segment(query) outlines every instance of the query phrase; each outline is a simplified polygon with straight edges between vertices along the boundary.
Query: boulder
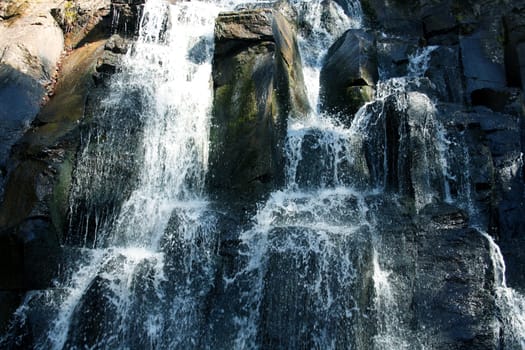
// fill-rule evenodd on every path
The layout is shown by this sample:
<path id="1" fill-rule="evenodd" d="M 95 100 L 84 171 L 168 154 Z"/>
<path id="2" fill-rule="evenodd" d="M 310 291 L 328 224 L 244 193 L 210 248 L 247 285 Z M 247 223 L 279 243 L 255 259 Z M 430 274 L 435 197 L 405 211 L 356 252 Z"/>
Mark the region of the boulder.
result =
<path id="1" fill-rule="evenodd" d="M 308 112 L 309 108 L 305 92 L 301 67 L 301 62 L 294 33 L 287 20 L 277 12 L 269 9 L 259 9 L 219 14 L 215 29 L 215 52 L 213 62 L 214 99 L 211 138 L 210 168 L 208 181 L 210 189 L 215 193 L 222 192 L 235 191 L 241 195 L 250 193 L 256 197 L 283 183 L 284 159 L 283 148 L 288 116 L 299 117 Z"/>
<path id="2" fill-rule="evenodd" d="M 375 45 L 375 39 L 373 35 L 362 30 L 349 30 L 331 46 L 327 54 L 320 76 L 320 101 L 322 109 L 334 115 L 339 115 L 339 119 L 349 125 L 358 109 L 366 102 L 373 99 L 373 88 L 378 79 L 377 60 Z"/>
<path id="3" fill-rule="evenodd" d="M 2 4 L 4 21 L 0 21 L 0 49 L 2 53 L 0 61 L 0 167 L 6 167 L 6 162 L 10 148 L 23 133 L 38 111 L 45 93 L 44 85 L 52 83 L 51 78 L 54 73 L 62 52 L 64 41 L 62 32 L 49 11 L 51 6 L 50 2 L 39 2 L 28 7 L 26 2 L 16 1 L 10 1 Z M 2 188 L 4 183 L 3 176 L 0 176 L 0 188 Z M 0 189 L 0 198 L 3 193 Z"/>
<path id="4" fill-rule="evenodd" d="M 79 47 L 87 35 L 93 35 L 95 31 L 97 35 L 103 35 L 109 31 L 110 19 L 111 0 L 67 0 L 61 2 L 51 10 L 51 13 L 64 32 L 65 36 L 65 46 L 70 48 Z M 94 30 L 97 26 L 104 27 L 100 31 Z"/>

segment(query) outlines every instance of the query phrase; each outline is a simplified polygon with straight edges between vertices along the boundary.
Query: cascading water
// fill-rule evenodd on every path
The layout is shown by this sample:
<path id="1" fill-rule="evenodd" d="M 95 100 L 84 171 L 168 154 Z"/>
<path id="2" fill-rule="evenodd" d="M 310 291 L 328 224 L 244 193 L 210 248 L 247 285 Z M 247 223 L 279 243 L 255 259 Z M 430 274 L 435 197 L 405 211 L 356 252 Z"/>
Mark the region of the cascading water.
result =
<path id="1" fill-rule="evenodd" d="M 368 311 L 360 309 L 361 302 L 371 297 L 370 275 L 371 227 L 367 218 L 366 195 L 372 193 L 356 191 L 351 185 L 353 180 L 349 171 L 356 163 L 353 158 L 351 141 L 352 131 L 338 124 L 328 116 L 321 115 L 315 108 L 311 114 L 301 119 L 289 121 L 286 149 L 287 168 L 285 189 L 272 193 L 265 204 L 261 205 L 254 219 L 254 226 L 241 234 L 246 259 L 245 267 L 227 279 L 232 289 L 243 289 L 242 285 L 250 285 L 251 289 L 240 292 L 243 308 L 235 323 L 237 329 L 235 337 L 236 348 L 312 348 L 325 349 L 348 348 L 364 348 L 367 341 L 366 326 L 369 321 Z M 293 2 L 304 27 L 314 29 L 299 36 L 299 45 L 304 64 L 305 82 L 311 106 L 318 106 L 319 75 L 324 55 L 329 47 L 346 29 L 360 25 L 360 16 L 355 16 L 350 21 L 339 7 L 335 7 L 332 26 L 320 22 L 321 13 L 326 10 L 321 2 Z M 360 9 L 356 1 L 352 8 L 358 14 Z"/>
<path id="2" fill-rule="evenodd" d="M 23 324 L 25 310 L 30 304 L 48 319 L 49 328 L 32 335 L 37 348 L 190 348 L 198 345 L 203 319 L 204 298 L 214 279 L 212 252 L 216 242 L 212 230 L 215 221 L 212 215 L 206 215 L 207 203 L 203 192 L 208 153 L 208 131 L 212 95 L 210 84 L 214 23 L 218 13 L 236 4 L 232 1 L 210 3 L 202 1 L 168 3 L 164 1 L 150 0 L 144 6 L 138 39 L 124 59 L 123 70 L 112 78 L 109 94 L 92 122 L 97 126 L 83 137 L 83 147 L 75 174 L 76 182 L 71 198 L 72 225 L 68 239 L 76 256 L 56 286 L 56 290 L 29 295 L 18 313 L 18 322 Z M 15 338 L 13 346 L 20 345 L 23 334 Z M 99 213 L 100 207 L 109 208 Z"/>

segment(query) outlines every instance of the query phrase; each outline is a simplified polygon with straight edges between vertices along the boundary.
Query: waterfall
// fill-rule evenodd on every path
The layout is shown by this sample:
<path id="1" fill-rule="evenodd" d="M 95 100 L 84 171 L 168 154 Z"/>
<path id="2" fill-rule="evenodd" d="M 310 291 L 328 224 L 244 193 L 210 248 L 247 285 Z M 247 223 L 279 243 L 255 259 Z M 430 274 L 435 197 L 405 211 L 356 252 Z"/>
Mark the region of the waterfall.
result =
<path id="1" fill-rule="evenodd" d="M 199 1 L 170 3 L 159 0 L 150 0 L 144 6 L 138 38 L 124 58 L 121 71 L 112 77 L 108 95 L 93 116 L 94 127 L 82 135 L 82 147 L 75 173 L 75 182 L 71 197 L 72 220 L 68 237 L 71 262 L 52 290 L 35 293 L 28 297 L 19 310 L 18 322 L 23 326 L 26 311 L 40 313 L 49 327 L 33 335 L 37 348 L 188 348 L 198 346 L 203 319 L 204 297 L 214 280 L 213 251 L 217 242 L 213 234 L 214 216 L 207 213 L 207 199 L 203 190 L 208 158 L 208 132 L 212 98 L 210 84 L 214 25 L 217 14 L 236 5 L 236 1 Z"/>
<path id="2" fill-rule="evenodd" d="M 380 72 L 373 100 L 361 107 L 347 126 L 319 107 L 320 72 L 329 48 L 346 30 L 363 27 L 361 2 L 346 0 L 344 10 L 337 1 L 311 0 L 289 0 L 297 20 L 298 41 L 311 113 L 289 119 L 285 146 L 285 184 L 268 195 L 253 213 L 242 207 L 248 223 L 236 218 L 227 223 L 231 203 L 214 203 L 206 191 L 212 94 L 213 31 L 217 14 L 245 3 L 241 0 L 191 1 L 148 0 L 144 7 L 137 39 L 123 59 L 121 71 L 112 76 L 107 92 L 83 131 L 70 199 L 70 222 L 63 265 L 53 288 L 28 293 L 17 311 L 9 334 L 0 343 L 24 348 L 28 336 L 36 349 L 97 348 L 140 349 L 434 349 L 434 332 L 416 323 L 414 293 L 421 246 L 419 232 L 399 232 L 395 226 L 407 217 L 424 217 L 426 209 L 438 204 L 460 207 L 471 216 L 471 226 L 481 226 L 469 174 L 454 174 L 450 148 L 460 148 L 464 165 L 470 161 L 466 140 L 452 139 L 439 119 L 436 101 L 424 92 L 425 77 L 435 45 L 418 48 L 408 57 L 405 76 L 389 76 L 387 71 Z M 525 298 L 506 285 L 504 258 L 494 240 L 485 232 L 494 273 L 495 301 L 499 319 L 493 322 L 505 349 L 525 348 Z M 27 318 L 37 318 L 39 327 L 28 325 Z M 231 251 L 222 248 L 223 241 L 233 242 Z M 269 6 L 268 1 L 255 1 L 258 5 Z M 393 235 L 383 235 L 392 225 Z M 415 231 L 416 222 L 405 225 Z"/>
<path id="3" fill-rule="evenodd" d="M 499 313 L 498 317 L 500 324 L 495 327 L 501 327 L 500 334 L 501 345 L 505 349 L 525 349 L 525 297 L 513 289 L 507 286 L 505 274 L 505 263 L 499 247 L 494 241 L 492 237 L 485 232 L 479 231 L 486 239 L 489 245 L 490 256 L 492 260 L 494 271 L 494 280 L 496 292 L 496 303 Z"/>
<path id="4" fill-rule="evenodd" d="M 69 282 L 70 293 L 65 300 L 44 345 L 59 349 L 85 340 L 80 339 L 89 329 L 72 329 L 76 319 L 83 317 L 78 310 L 90 311 L 89 301 L 85 300 L 91 292 L 105 295 L 107 306 L 100 317 L 104 322 L 103 339 L 87 339 L 92 345 L 109 346 L 184 347 L 197 342 L 198 309 L 201 302 L 193 289 L 200 278 L 204 290 L 212 277 L 210 254 L 213 243 L 210 232 L 214 218 L 205 218 L 206 204 L 203 187 L 207 164 L 209 119 L 212 96 L 209 85 L 213 44 L 213 24 L 221 6 L 202 2 L 168 4 L 163 1 L 148 1 L 144 7 L 138 39 L 124 60 L 122 72 L 112 79 L 111 94 L 105 101 L 99 118 L 103 121 L 113 117 L 112 113 L 134 92 L 139 99 L 139 112 L 131 122 L 140 128 L 137 145 L 139 150 L 138 170 L 134 187 L 116 214 L 109 218 L 109 223 L 94 229 L 96 235 L 92 240 L 95 247 L 92 259 L 88 259 L 89 271 L 83 266 L 73 274 Z M 92 183 L 94 178 L 105 177 L 116 169 L 109 163 L 105 163 L 102 174 L 94 173 L 81 165 L 78 175 L 81 190 L 94 191 L 93 187 L 82 187 L 82 182 Z M 126 155 L 134 149 L 127 149 L 121 134 L 110 136 L 109 145 L 121 145 Z M 86 158 L 81 158 L 80 162 L 91 162 L 88 148 L 108 146 L 87 142 Z M 191 50 L 198 45 L 200 57 L 194 57 Z M 128 123 L 129 114 L 125 112 L 121 123 Z M 148 298 L 149 308 L 140 301 Z M 184 331 L 176 336 L 164 337 L 179 331 Z"/>
<path id="5" fill-rule="evenodd" d="M 255 225 L 240 235 L 244 248 L 242 255 L 246 257 L 245 267 L 227 279 L 233 290 L 249 284 L 251 289 L 241 292 L 242 313 L 236 320 L 235 346 L 240 349 L 265 348 L 317 348 L 321 349 L 358 348 L 366 343 L 365 325 L 368 311 L 360 309 L 360 299 L 368 297 L 368 287 L 371 228 L 367 220 L 368 207 L 365 201 L 366 194 L 354 190 L 348 169 L 353 166 L 351 139 L 351 131 L 336 123 L 330 116 L 321 114 L 315 107 L 311 114 L 303 118 L 289 121 L 286 146 L 286 184 L 284 189 L 272 193 L 266 203 L 262 204 L 253 220 Z M 346 29 L 360 26 L 361 15 L 349 19 L 336 4 L 333 19 L 336 23 L 330 28 L 320 20 L 325 4 L 320 1 L 292 1 L 304 26 L 314 30 L 299 33 L 299 45 L 304 67 L 305 82 L 310 105 L 314 107 L 318 105 L 320 69 L 327 49 Z M 354 9 L 358 9 L 358 2 L 352 2 Z"/>

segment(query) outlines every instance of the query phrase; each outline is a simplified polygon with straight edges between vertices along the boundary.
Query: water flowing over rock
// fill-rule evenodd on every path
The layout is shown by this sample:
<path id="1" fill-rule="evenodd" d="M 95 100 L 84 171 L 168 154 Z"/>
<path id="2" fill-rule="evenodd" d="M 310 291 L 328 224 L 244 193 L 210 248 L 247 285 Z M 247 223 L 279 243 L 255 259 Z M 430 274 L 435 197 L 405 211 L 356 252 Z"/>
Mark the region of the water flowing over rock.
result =
<path id="1" fill-rule="evenodd" d="M 482 349 L 525 350 L 525 172 L 524 71 L 524 1 L 290 0 L 244 2 L 240 0 L 94 0 L 29 2 L 12 0 L 0 3 L 0 35 L 0 107 L 0 112 L 18 123 L 15 131 L 0 128 L 8 137 L 0 140 L 0 348 L 13 349 L 125 348 L 130 349 L 350 349 L 363 350 Z M 33 36 L 33 27 L 44 29 Z"/>

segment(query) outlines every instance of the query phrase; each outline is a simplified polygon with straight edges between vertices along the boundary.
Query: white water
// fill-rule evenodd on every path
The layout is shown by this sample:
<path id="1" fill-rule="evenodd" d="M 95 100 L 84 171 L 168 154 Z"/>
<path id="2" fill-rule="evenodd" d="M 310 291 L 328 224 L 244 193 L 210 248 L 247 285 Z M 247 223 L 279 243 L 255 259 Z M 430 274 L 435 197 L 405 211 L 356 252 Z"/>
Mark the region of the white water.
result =
<path id="1" fill-rule="evenodd" d="M 490 255 L 493 263 L 494 280 L 496 291 L 496 305 L 499 311 L 499 322 L 503 332 L 503 345 L 505 349 L 525 349 L 525 297 L 513 289 L 507 286 L 505 274 L 506 266 L 500 249 L 491 236 L 480 230 L 479 232 L 486 238 L 489 244 Z"/>

